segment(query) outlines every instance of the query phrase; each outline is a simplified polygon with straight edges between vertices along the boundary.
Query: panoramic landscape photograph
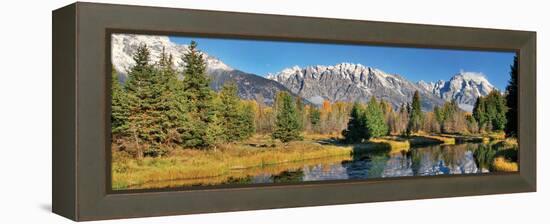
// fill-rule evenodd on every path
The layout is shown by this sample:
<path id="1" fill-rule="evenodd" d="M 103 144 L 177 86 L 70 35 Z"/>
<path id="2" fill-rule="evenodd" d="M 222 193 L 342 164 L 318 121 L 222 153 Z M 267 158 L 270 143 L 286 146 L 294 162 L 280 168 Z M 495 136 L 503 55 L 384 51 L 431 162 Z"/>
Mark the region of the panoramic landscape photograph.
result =
<path id="1" fill-rule="evenodd" d="M 361 180 L 418 176 L 486 174 L 519 171 L 517 128 L 517 89 L 518 61 L 516 52 L 459 50 L 385 46 L 174 36 L 116 33 L 111 36 L 111 130 L 111 186 L 113 190 L 156 189 L 206 186 L 293 183 L 339 180 Z"/>

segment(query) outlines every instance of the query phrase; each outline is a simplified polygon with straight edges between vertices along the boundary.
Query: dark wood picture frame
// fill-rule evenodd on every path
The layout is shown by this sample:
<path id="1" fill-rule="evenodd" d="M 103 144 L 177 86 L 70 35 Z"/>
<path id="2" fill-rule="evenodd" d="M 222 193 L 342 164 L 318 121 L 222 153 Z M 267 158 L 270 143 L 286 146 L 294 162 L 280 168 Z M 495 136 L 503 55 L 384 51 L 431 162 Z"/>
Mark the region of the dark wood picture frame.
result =
<path id="1" fill-rule="evenodd" d="M 241 13 L 87 3 L 78 2 L 53 11 L 53 82 L 53 212 L 74 220 L 90 220 L 261 209 L 401 200 L 403 200 L 536 191 L 536 32 L 410 24 Z M 142 190 L 113 192 L 110 185 L 110 34 L 117 31 L 129 31 L 136 33 L 182 35 L 190 34 L 203 36 L 339 43 L 435 48 L 507 51 L 516 51 L 519 59 L 519 158 L 520 172 L 483 175 L 464 175 L 420 177 L 349 181 L 336 181 L 273 185 L 247 185 L 150 191 Z"/>

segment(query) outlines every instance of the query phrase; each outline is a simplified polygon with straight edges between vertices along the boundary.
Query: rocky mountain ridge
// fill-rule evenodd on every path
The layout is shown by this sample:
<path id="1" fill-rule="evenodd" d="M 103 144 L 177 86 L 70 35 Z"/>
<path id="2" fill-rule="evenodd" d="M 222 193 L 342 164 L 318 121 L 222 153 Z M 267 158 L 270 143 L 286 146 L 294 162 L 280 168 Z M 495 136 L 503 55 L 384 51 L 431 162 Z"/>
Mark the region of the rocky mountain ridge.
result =
<path id="1" fill-rule="evenodd" d="M 367 102 L 371 96 L 386 100 L 396 108 L 409 101 L 416 90 L 420 92 L 422 99 L 422 108 L 426 111 L 432 110 L 433 106 L 441 106 L 446 101 L 456 100 L 462 109 L 471 111 L 477 97 L 486 95 L 495 88 L 481 73 L 469 72 L 459 72 L 446 81 L 442 80 L 434 82 L 421 81 L 414 83 L 397 74 L 390 74 L 376 68 L 352 63 L 342 63 L 334 65 L 316 65 L 303 67 L 295 66 L 286 69 L 274 74 L 268 74 L 264 77 L 246 72 L 233 68 L 207 52 L 202 52 L 207 66 L 207 72 L 211 79 L 211 85 L 214 90 L 219 90 L 224 83 L 231 81 L 237 84 L 241 98 L 260 100 L 269 105 L 273 104 L 277 91 L 288 91 L 302 98 L 307 102 L 320 105 L 325 100 L 355 102 Z M 189 50 L 187 45 L 174 43 L 166 36 L 123 34 L 113 34 L 111 57 L 114 69 L 121 75 L 121 81 L 124 82 L 127 71 L 134 63 L 132 55 L 140 44 L 145 44 L 149 47 L 152 61 L 157 61 L 163 49 L 174 57 L 174 67 L 180 70 L 183 64 L 182 57 Z"/>
<path id="2" fill-rule="evenodd" d="M 282 84 L 294 93 L 305 98 L 314 103 L 321 103 L 324 99 L 332 101 L 365 102 L 372 96 L 391 102 L 394 108 L 410 101 L 411 97 L 418 90 L 423 100 L 422 108 L 427 111 L 432 110 L 433 106 L 440 106 L 446 101 L 456 100 L 461 108 L 467 111 L 471 111 L 477 97 L 486 95 L 495 88 L 482 74 L 478 73 L 461 71 L 453 76 L 447 81 L 441 80 L 429 83 L 422 81 L 414 83 L 399 75 L 387 73 L 378 69 L 360 64 L 346 63 L 342 63 L 335 65 L 328 66 L 322 65 L 309 66 L 302 68 L 295 66 L 284 69 L 280 72 L 266 75 L 268 79 L 274 80 Z"/>

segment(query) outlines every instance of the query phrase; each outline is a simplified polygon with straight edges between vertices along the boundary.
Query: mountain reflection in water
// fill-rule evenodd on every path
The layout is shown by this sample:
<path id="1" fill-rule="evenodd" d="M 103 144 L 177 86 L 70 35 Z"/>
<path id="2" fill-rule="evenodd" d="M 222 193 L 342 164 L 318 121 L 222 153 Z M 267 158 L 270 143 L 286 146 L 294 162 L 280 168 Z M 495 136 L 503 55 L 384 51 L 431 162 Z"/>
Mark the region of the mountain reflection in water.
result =
<path id="1" fill-rule="evenodd" d="M 448 174 L 461 174 L 484 173 L 490 172 L 489 167 L 497 149 L 482 143 L 467 143 L 454 145 L 439 145 L 416 147 L 396 153 L 391 153 L 386 150 L 379 150 L 364 152 L 355 152 L 351 158 L 344 159 L 336 157 L 330 157 L 318 160 L 292 163 L 286 163 L 256 168 L 252 170 L 236 170 L 224 177 L 215 177 L 225 179 L 221 184 L 247 184 L 270 183 L 291 183 L 311 181 L 336 180 L 351 180 L 377 178 L 385 178 L 411 176 L 430 176 Z M 181 181 L 175 180 L 149 183 L 141 187 L 191 186 L 204 185 L 216 185 L 220 183 L 219 179 L 211 179 L 205 178 L 195 182 L 190 186 L 186 179 Z"/>

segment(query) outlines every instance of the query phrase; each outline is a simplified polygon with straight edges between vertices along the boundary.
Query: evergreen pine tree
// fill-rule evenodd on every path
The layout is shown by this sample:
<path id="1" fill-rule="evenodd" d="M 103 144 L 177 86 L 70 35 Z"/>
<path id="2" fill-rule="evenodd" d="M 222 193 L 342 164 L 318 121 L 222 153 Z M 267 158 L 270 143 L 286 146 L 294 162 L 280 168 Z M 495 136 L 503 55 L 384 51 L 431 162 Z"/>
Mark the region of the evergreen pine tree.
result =
<path id="1" fill-rule="evenodd" d="M 409 107 L 409 119 L 407 127 L 407 135 L 409 135 L 412 133 L 417 132 L 421 129 L 423 121 L 423 114 L 421 110 L 421 101 L 420 96 L 418 91 L 415 91 L 414 95 L 413 96 L 412 102 Z"/>
<path id="2" fill-rule="evenodd" d="M 506 117 L 507 110 L 506 103 L 506 99 L 502 96 L 498 90 L 492 90 L 486 97 L 486 110 L 490 123 L 491 121 L 492 131 L 503 131 L 507 122 Z"/>
<path id="3" fill-rule="evenodd" d="M 154 67 L 150 63 L 150 55 L 148 47 L 143 43 L 138 48 L 133 57 L 135 64 L 129 71 L 125 87 L 128 99 L 128 130 L 129 134 L 134 140 L 136 151 L 136 156 L 140 158 L 146 153 L 152 153 L 158 150 L 158 144 L 161 140 L 162 135 L 161 120 L 161 114 L 156 110 L 160 101 L 160 92 L 158 86 L 158 79 L 156 76 Z"/>
<path id="4" fill-rule="evenodd" d="M 128 115 L 129 117 L 128 109 L 128 105 L 126 93 L 120 83 L 118 75 L 113 67 L 112 69 L 112 78 L 111 87 L 112 91 L 111 114 L 111 129 L 113 134 L 120 135 L 124 135 L 128 129 Z"/>
<path id="5" fill-rule="evenodd" d="M 219 94 L 220 102 L 221 102 L 219 114 L 222 119 L 221 122 L 224 132 L 223 134 L 226 141 L 231 142 L 241 140 L 241 133 L 242 124 L 241 115 L 239 110 L 240 104 L 240 99 L 239 99 L 237 86 L 234 82 L 224 84 Z"/>
<path id="6" fill-rule="evenodd" d="M 186 147 L 205 147 L 210 146 L 210 141 L 207 139 L 213 139 L 215 136 L 209 136 L 212 132 L 208 132 L 209 128 L 209 124 L 216 112 L 212 109 L 213 105 L 212 101 L 213 95 L 212 91 L 209 86 L 210 81 L 206 74 L 206 64 L 201 54 L 197 48 L 197 43 L 192 41 L 188 47 L 188 51 L 184 54 L 182 59 L 185 63 L 184 68 L 184 72 L 182 84 L 183 96 L 182 96 L 187 103 L 187 118 L 183 124 L 181 139 L 182 145 Z"/>
<path id="7" fill-rule="evenodd" d="M 433 110 L 436 122 L 437 120 L 439 127 L 440 131 L 441 130 L 443 129 L 444 117 L 443 110 L 438 106 L 434 106 L 434 110 Z"/>
<path id="8" fill-rule="evenodd" d="M 481 132 L 486 126 L 488 121 L 486 111 L 486 106 L 485 99 L 482 97 L 478 97 L 474 105 L 473 112 L 473 116 L 477 122 L 478 124 L 479 132 Z"/>
<path id="9" fill-rule="evenodd" d="M 356 102 L 355 104 L 354 102 L 352 109 L 351 108 L 350 118 L 348 122 L 347 129 L 343 130 L 342 134 L 344 137 L 346 142 L 350 143 L 354 143 L 361 142 L 366 134 L 366 127 L 364 121 L 365 121 L 364 117 L 364 113 L 363 109 L 360 104 Z"/>
<path id="10" fill-rule="evenodd" d="M 507 122 L 506 124 L 505 131 L 507 136 L 517 136 L 517 132 L 518 126 L 517 122 L 518 110 L 518 94 L 517 90 L 518 76 L 518 59 L 515 55 L 513 63 L 510 68 L 510 79 L 507 87 L 506 88 L 506 104 L 508 108 L 506 115 Z"/>
<path id="11" fill-rule="evenodd" d="M 239 135 L 239 139 L 242 140 L 250 138 L 255 132 L 256 131 L 255 126 L 256 128 L 255 119 L 255 114 L 253 104 L 249 103 L 242 103 L 240 104 L 239 113 L 239 131 L 240 129 Z"/>
<path id="12" fill-rule="evenodd" d="M 486 129 L 490 131 L 503 131 L 507 123 L 506 112 L 507 114 L 508 109 L 506 105 L 506 100 L 504 96 L 502 96 L 498 90 L 492 90 L 487 96 L 478 98 L 474 106 L 473 115 L 476 120 L 481 131 L 482 129 Z"/>
<path id="13" fill-rule="evenodd" d="M 228 142 L 226 134 L 228 129 L 224 129 L 224 123 L 226 120 L 223 115 L 223 104 L 221 99 L 220 94 L 214 94 L 212 99 L 210 108 L 213 112 L 212 116 L 211 116 L 206 129 L 206 134 L 203 140 L 206 144 L 204 145 L 213 146 L 215 150 L 217 145 L 223 143 Z"/>
<path id="14" fill-rule="evenodd" d="M 291 95 L 286 92 L 279 92 L 277 95 L 277 100 L 275 101 L 279 103 L 276 113 L 277 112 L 275 124 L 275 129 L 272 135 L 272 139 L 278 139 L 285 143 L 290 141 L 303 139 L 300 133 L 300 126 L 297 113 L 294 102 Z"/>
<path id="15" fill-rule="evenodd" d="M 364 118 L 364 122 L 367 131 L 365 136 L 362 136 L 367 139 L 378 137 L 388 134 L 388 127 L 386 121 L 385 123 L 384 114 L 380 104 L 377 102 L 375 97 L 373 96 L 368 103 L 365 112 Z"/>
<path id="16" fill-rule="evenodd" d="M 185 101 L 182 97 L 182 88 L 181 81 L 177 79 L 177 73 L 173 65 L 173 59 L 171 53 L 170 55 L 165 52 L 165 48 L 163 47 L 159 60 L 157 63 L 156 70 L 158 82 L 158 86 L 160 93 L 160 101 L 156 108 L 161 114 L 161 123 L 163 135 L 163 143 L 180 143 L 180 132 L 179 127 L 181 126 L 181 122 L 185 116 Z"/>

